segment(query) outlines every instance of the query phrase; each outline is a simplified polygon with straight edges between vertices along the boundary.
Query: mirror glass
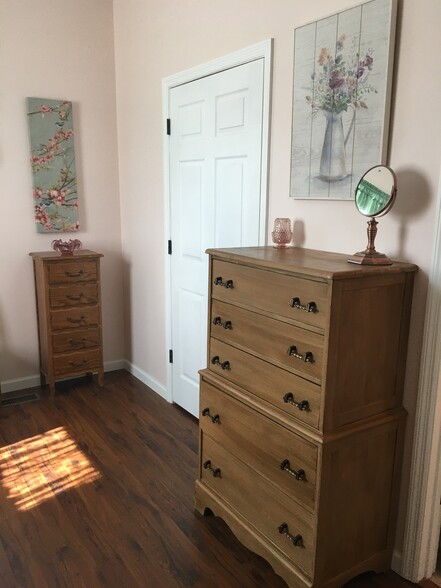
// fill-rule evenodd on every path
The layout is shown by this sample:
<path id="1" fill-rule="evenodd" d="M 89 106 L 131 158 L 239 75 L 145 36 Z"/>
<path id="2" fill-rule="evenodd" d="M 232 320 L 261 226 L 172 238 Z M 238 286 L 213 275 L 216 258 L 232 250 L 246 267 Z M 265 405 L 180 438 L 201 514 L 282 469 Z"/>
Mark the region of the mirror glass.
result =
<path id="1" fill-rule="evenodd" d="M 358 183 L 355 196 L 356 205 L 360 213 L 369 217 L 374 217 L 383 215 L 390 209 L 394 202 L 396 191 L 396 178 L 394 172 L 386 166 L 379 165 L 372 168 L 366 172 Z"/>

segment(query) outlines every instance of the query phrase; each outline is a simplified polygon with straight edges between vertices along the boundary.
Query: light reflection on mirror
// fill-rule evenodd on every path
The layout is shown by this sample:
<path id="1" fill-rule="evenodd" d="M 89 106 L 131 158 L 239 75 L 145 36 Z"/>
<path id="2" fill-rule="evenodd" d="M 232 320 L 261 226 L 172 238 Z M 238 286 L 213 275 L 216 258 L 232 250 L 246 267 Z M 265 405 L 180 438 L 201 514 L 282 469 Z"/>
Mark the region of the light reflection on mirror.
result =
<path id="1" fill-rule="evenodd" d="M 0 469 L 1 483 L 8 493 L 8 498 L 13 500 L 18 510 L 26 511 L 50 499 L 59 494 L 77 486 L 90 483 L 102 476 L 93 466 L 68 433 L 64 427 L 59 427 L 42 434 L 12 444 L 0 449 Z"/>

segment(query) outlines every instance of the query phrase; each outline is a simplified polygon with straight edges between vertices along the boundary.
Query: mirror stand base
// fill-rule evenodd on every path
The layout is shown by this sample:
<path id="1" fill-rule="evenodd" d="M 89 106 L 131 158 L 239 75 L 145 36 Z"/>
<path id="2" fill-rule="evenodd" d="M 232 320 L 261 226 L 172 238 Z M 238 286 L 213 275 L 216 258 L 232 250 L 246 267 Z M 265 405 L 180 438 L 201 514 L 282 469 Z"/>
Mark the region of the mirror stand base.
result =
<path id="1" fill-rule="evenodd" d="M 394 263 L 384 254 L 382 254 L 374 250 L 374 251 L 365 250 L 365 251 L 356 253 L 352 256 L 347 259 L 347 263 L 351 263 L 365 265 L 376 265 L 374 266 L 383 265 L 391 265 Z"/>

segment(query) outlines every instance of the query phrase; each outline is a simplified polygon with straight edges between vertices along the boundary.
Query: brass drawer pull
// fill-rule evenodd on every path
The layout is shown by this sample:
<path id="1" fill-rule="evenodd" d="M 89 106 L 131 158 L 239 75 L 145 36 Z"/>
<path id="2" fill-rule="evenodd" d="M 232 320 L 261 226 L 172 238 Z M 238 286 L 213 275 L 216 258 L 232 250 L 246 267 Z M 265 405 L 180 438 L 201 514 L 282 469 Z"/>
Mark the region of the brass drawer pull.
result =
<path id="1" fill-rule="evenodd" d="M 302 469 L 297 470 L 292 470 L 290 467 L 290 463 L 288 459 L 284 459 L 281 463 L 280 466 L 283 471 L 285 471 L 291 475 L 297 480 L 299 481 L 303 481 L 306 479 L 306 475 L 304 470 Z"/>
<path id="2" fill-rule="evenodd" d="M 285 535 L 285 537 L 291 541 L 296 547 L 304 547 L 302 535 L 298 534 L 294 536 L 289 533 L 288 523 L 284 522 L 278 528 L 278 532 L 281 534 Z"/>
<path id="3" fill-rule="evenodd" d="M 87 364 L 87 360 L 84 359 L 82 362 L 77 363 L 73 361 L 70 361 L 69 364 L 70 366 L 75 367 L 81 367 Z"/>
<path id="4" fill-rule="evenodd" d="M 69 344 L 74 345 L 80 345 L 84 346 L 87 339 L 84 337 L 80 339 L 73 339 L 71 337 L 68 341 Z"/>
<path id="5" fill-rule="evenodd" d="M 297 351 L 297 347 L 295 345 L 291 345 L 288 349 L 288 355 L 302 360 L 307 363 L 312 363 L 313 361 L 313 356 L 312 352 L 308 351 L 303 354 L 303 355 L 298 353 Z"/>
<path id="6" fill-rule="evenodd" d="M 83 275 L 84 271 L 82 269 L 77 272 L 72 272 L 65 270 L 65 275 L 69 277 L 79 277 Z"/>
<path id="7" fill-rule="evenodd" d="M 232 328 L 232 322 L 228 320 L 229 321 L 222 321 L 222 319 L 220 316 L 216 316 L 212 321 L 214 325 L 222 326 L 223 328 L 227 330 L 231 330 Z"/>
<path id="8" fill-rule="evenodd" d="M 66 299 L 74 301 L 79 301 L 84 295 L 85 294 L 81 293 L 77 296 L 70 295 L 68 294 L 66 295 Z"/>
<path id="9" fill-rule="evenodd" d="M 221 362 L 219 356 L 215 356 L 211 359 L 211 363 L 215 365 L 219 365 L 223 370 L 230 370 L 230 362 L 228 361 Z"/>
<path id="10" fill-rule="evenodd" d="M 234 285 L 233 284 L 233 280 L 227 280 L 224 282 L 222 277 L 221 276 L 214 278 L 214 284 L 217 285 L 222 286 L 228 289 L 233 289 Z"/>
<path id="11" fill-rule="evenodd" d="M 306 305 L 302 305 L 300 299 L 297 297 L 295 297 L 290 300 L 289 305 L 293 308 L 299 309 L 308 312 L 308 313 L 313 312 L 317 312 L 317 306 L 315 302 L 313 301 L 308 302 Z"/>
<path id="12" fill-rule="evenodd" d="M 213 423 L 216 424 L 220 424 L 220 419 L 219 414 L 211 415 L 210 413 L 210 409 L 207 407 L 202 410 L 202 416 L 210 418 Z"/>
<path id="13" fill-rule="evenodd" d="M 290 391 L 283 396 L 283 402 L 291 404 L 296 407 L 301 411 L 308 411 L 310 410 L 309 406 L 309 402 L 306 400 L 299 401 L 295 401 L 294 396 Z"/>
<path id="14" fill-rule="evenodd" d="M 73 323 L 80 323 L 86 319 L 86 318 L 83 314 L 79 319 L 75 319 L 70 317 L 67 317 L 66 321 Z"/>
<path id="15" fill-rule="evenodd" d="M 205 469 L 210 470 L 214 478 L 215 477 L 221 477 L 221 472 L 220 468 L 212 468 L 211 465 L 211 460 L 208 460 L 203 463 L 204 470 Z"/>

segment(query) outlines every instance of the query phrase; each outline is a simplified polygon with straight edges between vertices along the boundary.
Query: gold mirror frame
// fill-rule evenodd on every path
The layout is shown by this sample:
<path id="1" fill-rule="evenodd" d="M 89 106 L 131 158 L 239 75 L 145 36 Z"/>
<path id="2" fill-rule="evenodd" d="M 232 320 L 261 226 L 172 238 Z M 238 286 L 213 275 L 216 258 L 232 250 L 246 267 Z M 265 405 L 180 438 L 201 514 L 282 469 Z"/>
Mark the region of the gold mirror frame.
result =
<path id="1" fill-rule="evenodd" d="M 365 251 L 357 252 L 347 262 L 366 265 L 391 265 L 392 261 L 384 254 L 377 252 L 375 248 L 375 239 L 377 232 L 377 227 L 378 223 L 375 217 L 383 216 L 390 210 L 395 201 L 397 189 L 396 175 L 392 169 L 386 166 L 378 165 L 371 168 L 363 175 L 358 184 L 355 193 L 355 201 L 358 211 L 365 216 L 370 217 L 367 230 L 368 242 Z M 383 177 L 380 180 L 380 173 Z"/>

